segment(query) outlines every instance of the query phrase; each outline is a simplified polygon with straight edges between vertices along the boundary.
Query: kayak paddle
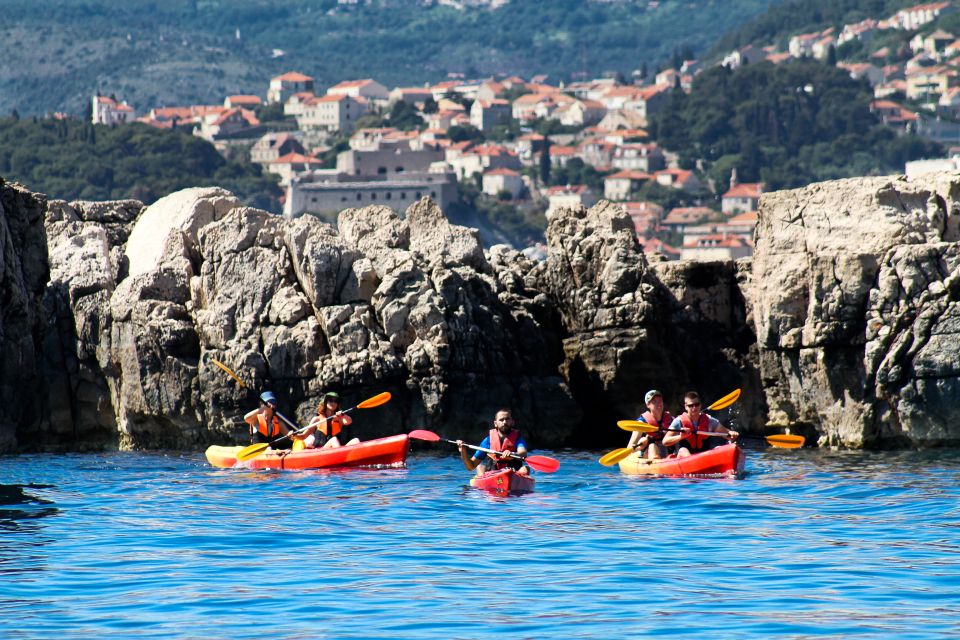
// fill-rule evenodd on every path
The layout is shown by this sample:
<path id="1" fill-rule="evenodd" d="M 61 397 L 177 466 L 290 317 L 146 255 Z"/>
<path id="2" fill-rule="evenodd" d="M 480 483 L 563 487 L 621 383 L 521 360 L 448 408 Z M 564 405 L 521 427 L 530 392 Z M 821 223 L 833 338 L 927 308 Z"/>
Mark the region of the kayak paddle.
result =
<path id="1" fill-rule="evenodd" d="M 239 384 L 243 388 L 250 389 L 239 376 L 225 364 L 213 358 L 210 359 L 214 364 L 225 372 Z M 301 430 L 296 424 L 275 409 L 274 413 L 290 427 L 297 431 Z"/>
<path id="2" fill-rule="evenodd" d="M 627 457 L 634 452 L 634 449 L 630 447 L 616 449 L 606 454 L 599 459 L 599 463 L 605 466 L 611 466 L 619 462 Z"/>
<path id="3" fill-rule="evenodd" d="M 525 457 L 511 452 L 508 456 L 523 461 L 535 470 L 547 473 L 553 473 L 559 468 L 560 464 L 558 460 L 546 456 L 536 455 L 529 455 Z M 433 442 L 441 441 L 457 445 L 457 441 L 442 438 L 437 434 L 431 431 L 425 430 L 414 430 L 408 434 L 408 437 L 421 440 Z M 474 450 L 495 454 L 502 453 L 486 448 L 464 443 L 464 446 Z"/>
<path id="4" fill-rule="evenodd" d="M 319 422 L 301 428 L 293 424 L 294 432 L 276 439 L 268 443 L 259 443 L 247 446 L 238 452 L 236 457 L 239 462 L 248 460 L 258 456 L 262 453 L 272 444 L 289 437 L 327 420 L 334 416 L 330 416 Z M 392 398 L 390 392 L 383 392 L 360 403 L 355 407 L 339 412 L 341 414 L 345 414 L 355 409 L 364 409 L 376 407 L 384 404 Z"/>

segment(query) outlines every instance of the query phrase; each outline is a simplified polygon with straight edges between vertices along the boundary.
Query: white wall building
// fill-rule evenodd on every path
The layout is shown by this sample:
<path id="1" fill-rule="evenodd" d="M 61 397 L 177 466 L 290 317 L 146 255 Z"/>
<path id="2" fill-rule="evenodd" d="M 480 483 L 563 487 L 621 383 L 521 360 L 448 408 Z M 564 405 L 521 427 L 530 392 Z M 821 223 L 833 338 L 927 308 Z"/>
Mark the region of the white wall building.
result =
<path id="1" fill-rule="evenodd" d="M 105 96 L 97 95 L 93 97 L 92 122 L 94 124 L 114 125 L 115 124 L 132 122 L 135 118 L 135 110 L 124 101 L 119 103 L 113 99 Z"/>

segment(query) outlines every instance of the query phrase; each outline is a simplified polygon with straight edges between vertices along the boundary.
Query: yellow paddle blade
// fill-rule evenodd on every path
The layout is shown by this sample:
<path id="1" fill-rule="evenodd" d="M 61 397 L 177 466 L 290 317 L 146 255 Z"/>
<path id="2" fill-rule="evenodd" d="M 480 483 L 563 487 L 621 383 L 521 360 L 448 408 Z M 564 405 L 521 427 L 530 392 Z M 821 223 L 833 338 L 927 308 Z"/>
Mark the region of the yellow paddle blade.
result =
<path id="1" fill-rule="evenodd" d="M 266 443 L 258 443 L 246 447 L 240 450 L 236 456 L 238 461 L 245 461 L 256 457 L 263 453 L 270 445 Z"/>
<path id="2" fill-rule="evenodd" d="M 772 446 L 778 448 L 801 448 L 805 443 L 805 437 L 803 436 L 786 434 L 779 434 L 766 437 L 766 441 Z"/>
<path id="3" fill-rule="evenodd" d="M 363 409 L 370 408 L 382 405 L 389 401 L 392 395 L 388 392 L 383 392 L 362 402 L 357 405 L 357 408 Z"/>
<path id="4" fill-rule="evenodd" d="M 718 410 L 723 409 L 731 405 L 737 401 L 741 394 L 741 389 L 738 388 L 707 407 L 707 410 Z"/>
<path id="5" fill-rule="evenodd" d="M 246 385 L 240 377 L 233 371 L 223 363 L 215 359 L 211 358 L 211 360 L 214 364 L 220 368 L 230 376 L 242 387 L 246 387 Z"/>
<path id="6" fill-rule="evenodd" d="M 631 420 L 622 420 L 617 422 L 618 427 L 624 430 L 633 432 L 650 433 L 658 431 L 657 427 L 641 421 Z"/>
<path id="7" fill-rule="evenodd" d="M 604 466 L 611 466 L 619 462 L 629 456 L 633 452 L 633 448 L 622 448 L 616 449 L 606 454 L 599 459 L 599 463 Z"/>

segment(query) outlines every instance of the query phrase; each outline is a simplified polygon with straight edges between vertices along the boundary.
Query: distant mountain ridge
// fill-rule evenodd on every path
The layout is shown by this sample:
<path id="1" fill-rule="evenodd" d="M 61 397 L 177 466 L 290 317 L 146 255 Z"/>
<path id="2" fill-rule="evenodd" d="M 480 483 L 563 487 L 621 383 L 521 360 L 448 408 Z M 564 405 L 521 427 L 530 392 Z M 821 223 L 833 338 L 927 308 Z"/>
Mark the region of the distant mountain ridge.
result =
<path id="1" fill-rule="evenodd" d="M 95 90 L 127 100 L 141 113 L 154 106 L 218 102 L 230 94 L 264 94 L 271 76 L 293 69 L 309 74 L 323 87 L 347 78 L 374 77 L 389 86 L 437 82 L 453 72 L 478 77 L 499 73 L 523 75 L 547 74 L 557 79 L 614 72 L 626 75 L 645 66 L 652 71 L 679 51 L 705 52 L 723 33 L 741 25 L 780 0 L 679 0 L 602 2 L 583 0 L 514 0 L 502 6 L 456 7 L 434 1 L 418 0 L 339 3 L 335 0 L 272 0 L 269 4 L 256 0 L 128 0 L 121 4 L 107 0 L 7 0 L 4 4 L 5 21 L 0 27 L 0 113 L 40 114 L 57 111 L 82 114 Z"/>

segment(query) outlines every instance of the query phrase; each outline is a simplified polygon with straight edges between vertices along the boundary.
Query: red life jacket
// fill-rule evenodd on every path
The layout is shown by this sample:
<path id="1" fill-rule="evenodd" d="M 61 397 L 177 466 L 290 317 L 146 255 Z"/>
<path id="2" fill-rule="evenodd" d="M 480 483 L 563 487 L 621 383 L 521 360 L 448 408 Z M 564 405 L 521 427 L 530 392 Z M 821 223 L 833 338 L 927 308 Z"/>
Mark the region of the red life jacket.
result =
<path id="1" fill-rule="evenodd" d="M 505 438 L 502 438 L 498 429 L 494 428 L 489 432 L 490 448 L 498 452 L 517 452 L 517 442 L 519 442 L 521 435 L 519 429 L 512 429 Z M 496 464 L 498 469 L 502 468 L 507 465 L 508 458 L 498 458 L 489 454 L 488 455 Z"/>
<path id="2" fill-rule="evenodd" d="M 687 429 L 690 429 L 690 433 L 684 436 L 684 439 L 688 440 L 691 453 L 702 451 L 704 440 L 710 436 L 701 436 L 696 433 L 700 431 L 708 431 L 709 420 L 706 414 L 701 413 L 695 428 L 689 416 L 686 412 L 679 416 L 682 426 Z"/>
<path id="3" fill-rule="evenodd" d="M 278 418 L 274 415 L 272 424 L 268 424 L 264 415 L 262 414 L 257 414 L 258 422 L 258 432 L 268 438 L 280 437 L 281 427 Z"/>
<path id="4" fill-rule="evenodd" d="M 658 432 L 646 434 L 651 440 L 660 440 L 662 439 L 667 428 L 673 421 L 673 417 L 666 411 L 664 411 L 661 419 L 658 423 L 649 409 L 648 411 L 641 416 L 646 423 L 652 425 L 657 426 L 659 430 Z"/>

